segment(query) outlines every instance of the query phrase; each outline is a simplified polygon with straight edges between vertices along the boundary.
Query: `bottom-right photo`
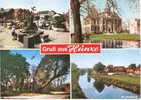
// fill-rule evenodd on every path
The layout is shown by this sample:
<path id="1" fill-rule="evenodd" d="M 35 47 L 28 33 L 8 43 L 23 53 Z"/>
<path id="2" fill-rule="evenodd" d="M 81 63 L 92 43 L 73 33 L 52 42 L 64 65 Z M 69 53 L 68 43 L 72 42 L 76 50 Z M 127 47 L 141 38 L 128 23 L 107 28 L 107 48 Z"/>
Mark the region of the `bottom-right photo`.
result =
<path id="1" fill-rule="evenodd" d="M 74 99 L 78 99 L 78 98 L 82 99 L 86 98 L 87 99 L 135 99 L 140 98 L 140 73 L 141 63 L 140 59 L 139 59 L 141 55 L 140 53 L 140 49 L 104 49 L 106 50 L 102 50 L 100 54 L 90 55 L 71 55 L 71 69 L 72 89 L 72 98 Z"/>

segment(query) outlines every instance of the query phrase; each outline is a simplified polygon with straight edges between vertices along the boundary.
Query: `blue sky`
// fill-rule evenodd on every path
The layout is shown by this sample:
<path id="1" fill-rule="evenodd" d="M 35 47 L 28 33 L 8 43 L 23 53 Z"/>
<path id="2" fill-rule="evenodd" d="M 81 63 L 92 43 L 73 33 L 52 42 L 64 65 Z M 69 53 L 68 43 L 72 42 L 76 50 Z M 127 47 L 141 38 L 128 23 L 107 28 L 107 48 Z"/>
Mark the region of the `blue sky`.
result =
<path id="1" fill-rule="evenodd" d="M 37 6 L 36 7 L 38 11 L 41 10 L 55 10 L 57 12 L 64 13 L 62 12 L 67 12 L 69 8 L 69 0 L 0 0 L 0 9 L 1 7 L 6 8 L 25 8 L 29 9 L 33 6 Z"/>
<path id="2" fill-rule="evenodd" d="M 38 50 L 11 50 L 12 53 L 17 54 L 15 53 L 20 54 L 24 57 L 25 57 L 27 62 L 31 65 L 36 66 L 40 63 L 42 56 L 40 55 L 40 51 Z M 34 55 L 34 59 L 32 59 L 33 57 Z"/>
<path id="3" fill-rule="evenodd" d="M 141 50 L 139 49 L 116 49 L 110 50 L 106 49 L 108 50 L 103 50 L 100 54 L 90 55 L 71 55 L 71 62 L 73 62 L 77 64 L 79 68 L 92 68 L 96 63 L 101 62 L 106 65 L 113 64 L 115 66 L 125 66 L 125 67 L 131 64 L 132 63 L 138 64 L 137 65 L 141 63 L 140 58 L 141 60 Z"/>
<path id="4" fill-rule="evenodd" d="M 135 11 L 138 11 L 135 9 L 139 9 L 139 7 L 133 8 L 129 8 L 132 7 L 128 5 L 130 4 L 126 1 L 130 1 L 128 0 L 116 0 L 117 2 L 118 7 L 120 14 L 120 15 L 123 19 L 123 21 L 127 21 L 131 18 L 139 18 L 140 14 L 141 13 Z M 104 1 L 106 0 L 93 0 L 95 5 L 98 10 L 102 11 L 105 7 L 105 2 Z"/>

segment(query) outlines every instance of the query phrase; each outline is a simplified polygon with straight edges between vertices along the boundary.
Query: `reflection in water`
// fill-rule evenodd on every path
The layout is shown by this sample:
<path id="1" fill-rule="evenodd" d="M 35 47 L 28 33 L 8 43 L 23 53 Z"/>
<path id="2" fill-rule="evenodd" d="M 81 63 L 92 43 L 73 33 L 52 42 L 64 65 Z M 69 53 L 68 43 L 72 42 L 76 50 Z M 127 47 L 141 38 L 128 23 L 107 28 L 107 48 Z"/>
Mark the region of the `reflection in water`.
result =
<path id="1" fill-rule="evenodd" d="M 106 86 L 108 87 L 112 85 L 110 83 L 108 84 L 107 82 Z"/>
<path id="2" fill-rule="evenodd" d="M 113 86 L 113 88 L 118 88 L 115 86 Z"/>
<path id="3" fill-rule="evenodd" d="M 139 97 L 139 96 L 133 93 L 123 89 L 117 87 L 110 84 L 108 86 L 105 84 L 99 81 L 97 81 L 90 77 L 88 73 L 83 74 L 85 75 L 80 75 L 79 80 L 79 84 L 82 90 L 82 91 L 88 99 L 129 99 L 127 98 L 135 99 Z"/>
<path id="4" fill-rule="evenodd" d="M 87 71 L 86 69 L 80 69 L 79 72 L 80 70 L 80 75 L 84 75 L 88 72 Z"/>
<path id="5" fill-rule="evenodd" d="M 87 79 L 87 80 L 90 84 L 91 81 L 91 78 L 88 74 Z"/>
<path id="6" fill-rule="evenodd" d="M 101 81 L 95 81 L 94 84 L 95 89 L 96 88 L 99 93 L 103 91 L 104 87 L 105 87 L 103 82 Z"/>

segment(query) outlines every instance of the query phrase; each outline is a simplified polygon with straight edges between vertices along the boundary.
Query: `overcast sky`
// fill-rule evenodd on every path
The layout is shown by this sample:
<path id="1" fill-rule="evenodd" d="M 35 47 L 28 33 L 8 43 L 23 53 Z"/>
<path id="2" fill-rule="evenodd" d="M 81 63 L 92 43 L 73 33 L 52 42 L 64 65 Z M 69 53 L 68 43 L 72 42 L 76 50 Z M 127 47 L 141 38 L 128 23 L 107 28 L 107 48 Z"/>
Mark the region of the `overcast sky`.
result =
<path id="1" fill-rule="evenodd" d="M 91 68 L 96 64 L 99 62 L 100 62 L 106 65 L 113 64 L 115 66 L 123 66 L 127 67 L 129 65 L 133 63 L 133 64 L 137 64 L 137 65 L 141 63 L 141 50 L 139 49 L 115 49 L 111 50 L 113 49 L 110 50 L 106 49 L 108 50 L 103 50 L 100 54 L 90 55 L 83 55 L 85 54 L 79 55 L 71 55 L 71 62 L 73 62 L 77 64 L 79 68 Z"/>

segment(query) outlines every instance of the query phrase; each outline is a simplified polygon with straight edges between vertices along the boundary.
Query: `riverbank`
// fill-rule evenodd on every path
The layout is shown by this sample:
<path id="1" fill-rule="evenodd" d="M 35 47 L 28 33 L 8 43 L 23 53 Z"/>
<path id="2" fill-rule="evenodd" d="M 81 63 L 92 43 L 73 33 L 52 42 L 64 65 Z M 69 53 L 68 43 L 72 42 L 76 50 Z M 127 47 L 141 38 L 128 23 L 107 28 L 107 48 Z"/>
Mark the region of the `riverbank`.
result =
<path id="1" fill-rule="evenodd" d="M 118 87 L 123 88 L 134 93 L 139 94 L 140 94 L 140 77 L 135 76 L 123 75 L 122 74 L 118 75 L 109 75 L 111 76 L 99 73 L 95 73 L 94 70 L 91 74 L 91 75 L 95 80 L 99 80 L 102 81 L 107 84 L 110 85 L 112 84 Z"/>
<path id="2" fill-rule="evenodd" d="M 78 82 L 80 74 L 79 69 L 75 68 L 77 67 L 72 67 L 72 98 L 75 99 L 85 99 L 86 97 L 82 91 L 80 87 Z"/>

